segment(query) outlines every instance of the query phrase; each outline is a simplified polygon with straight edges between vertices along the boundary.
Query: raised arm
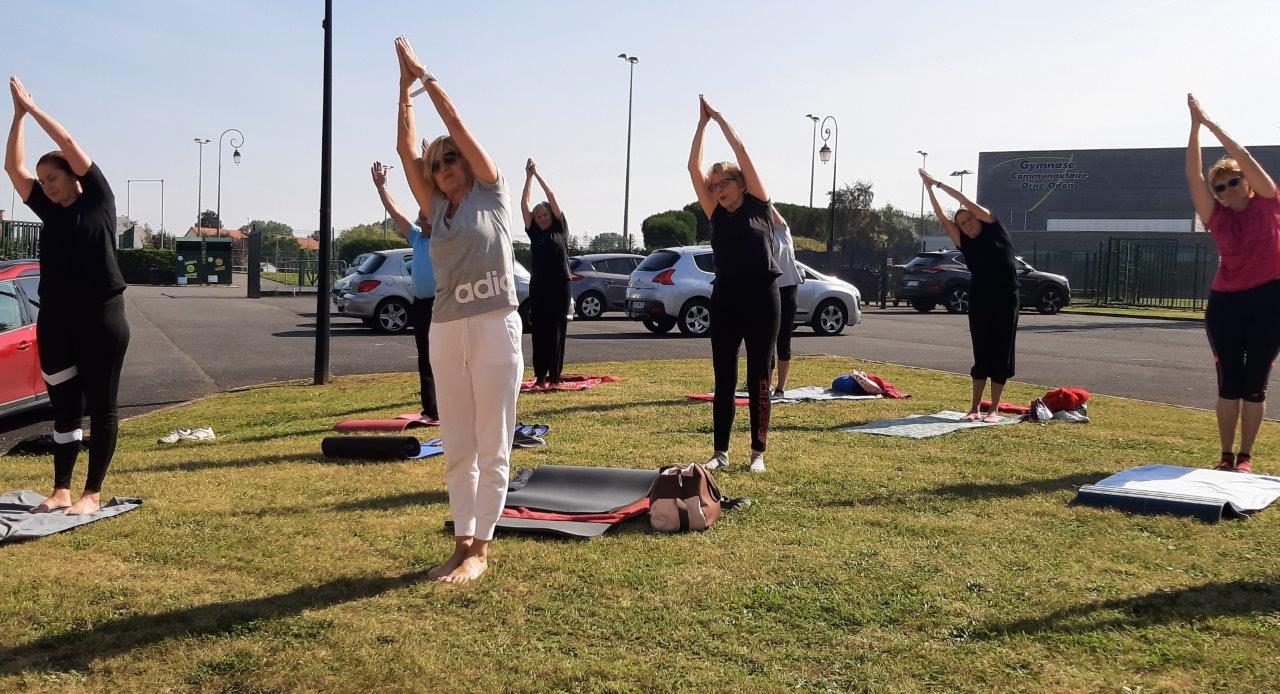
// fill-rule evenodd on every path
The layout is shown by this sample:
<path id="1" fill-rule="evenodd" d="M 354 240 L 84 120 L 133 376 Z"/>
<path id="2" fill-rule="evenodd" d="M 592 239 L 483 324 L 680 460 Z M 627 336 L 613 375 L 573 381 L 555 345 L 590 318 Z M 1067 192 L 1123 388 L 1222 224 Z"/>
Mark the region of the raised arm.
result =
<path id="1" fill-rule="evenodd" d="M 977 218 L 983 222 L 989 223 L 994 222 L 994 218 L 988 209 L 978 204 L 970 199 L 960 192 L 948 185 L 930 177 L 938 189 L 946 193 L 952 197 Z M 927 175 L 922 169 L 922 174 Z"/>
<path id="2" fill-rule="evenodd" d="M 29 198 L 35 183 L 35 179 L 31 171 L 26 168 L 23 138 L 23 122 L 26 113 L 25 108 L 14 86 L 14 77 L 10 82 L 14 106 L 14 113 L 10 131 L 8 136 L 5 159 L 5 170 L 9 177 L 15 190 L 24 202 Z"/>
<path id="3" fill-rule="evenodd" d="M 532 219 L 531 196 L 531 192 L 534 175 L 534 164 L 531 158 L 527 160 L 525 169 L 526 173 L 526 177 L 521 198 L 521 209 L 524 222 L 524 228 L 528 229 Z"/>
<path id="4" fill-rule="evenodd" d="M 410 221 L 400 208 L 388 190 L 386 178 L 387 168 L 379 162 L 375 161 L 371 168 L 371 177 L 380 197 L 382 203 L 389 216 L 395 223 L 400 235 L 407 239 Z"/>
<path id="5" fill-rule="evenodd" d="M 10 85 L 16 101 L 21 101 L 25 112 L 31 115 L 37 123 L 54 142 L 63 155 L 73 172 L 79 177 L 87 173 L 93 162 L 87 153 L 78 144 L 59 122 L 36 106 L 32 97 L 16 75 L 10 77 Z"/>
<path id="6" fill-rule="evenodd" d="M 1194 95 L 1188 94 L 1189 106 L 1199 113 L 1200 121 L 1219 141 L 1227 151 L 1228 155 L 1232 157 L 1240 166 L 1245 179 L 1249 184 L 1254 193 L 1265 198 L 1274 198 L 1276 194 L 1276 185 L 1274 181 L 1252 156 L 1246 148 L 1236 142 L 1223 131 L 1221 127 L 1205 115 Z"/>
<path id="7" fill-rule="evenodd" d="M 688 165 L 689 174 L 698 200 L 707 218 L 710 219 L 715 209 L 716 203 L 708 187 L 707 180 L 702 167 L 702 142 L 706 127 L 711 117 L 700 95 L 699 100 L 700 117 L 693 140 Z"/>
<path id="8" fill-rule="evenodd" d="M 1191 120 L 1191 128 L 1185 158 L 1185 174 L 1194 209 L 1201 221 L 1207 224 L 1214 211 L 1216 203 L 1210 190 L 1209 184 L 1204 178 L 1201 148 L 1199 141 L 1199 133 L 1203 120 L 1203 113 L 1194 97 L 1189 93 L 1187 99 Z"/>
<path id="9" fill-rule="evenodd" d="M 770 200 L 769 195 L 742 141 L 720 112 L 716 110 L 700 95 L 702 105 L 709 115 L 720 127 L 734 154 L 743 176 L 744 185 L 749 193 L 761 200 Z"/>
<path id="10" fill-rule="evenodd" d="M 402 36 L 397 39 L 397 46 L 410 71 L 422 82 L 448 132 L 477 179 L 488 184 L 496 183 L 498 176 L 497 166 L 487 152 L 480 144 L 462 120 L 455 106 L 436 78 L 425 69 L 414 53 L 407 39 Z"/>
<path id="11" fill-rule="evenodd" d="M 399 64 L 399 101 L 397 115 L 397 131 L 396 150 L 401 162 L 401 166 L 415 200 L 422 211 L 429 218 L 431 195 L 423 164 L 423 154 L 417 142 L 417 133 L 411 94 L 411 90 L 416 78 L 405 61 L 397 44 L 397 57 Z"/>
<path id="12" fill-rule="evenodd" d="M 563 214 L 553 190 L 549 186 L 538 170 L 536 164 L 529 160 L 533 167 L 533 174 L 541 187 L 553 214 L 555 218 L 563 220 Z"/>
<path id="13" fill-rule="evenodd" d="M 961 242 L 961 232 L 957 224 L 946 216 L 933 190 L 934 186 L 939 183 L 922 168 L 918 170 L 926 188 L 935 216 L 939 221 L 954 245 L 958 248 Z"/>

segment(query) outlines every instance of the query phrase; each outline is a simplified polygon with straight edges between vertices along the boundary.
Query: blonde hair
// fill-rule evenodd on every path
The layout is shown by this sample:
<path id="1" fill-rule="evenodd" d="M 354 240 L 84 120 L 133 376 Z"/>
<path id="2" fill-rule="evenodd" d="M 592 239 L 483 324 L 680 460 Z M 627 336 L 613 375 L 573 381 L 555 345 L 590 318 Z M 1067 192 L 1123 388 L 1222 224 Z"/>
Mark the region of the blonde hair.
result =
<path id="1" fill-rule="evenodd" d="M 727 178 L 743 180 L 743 176 L 740 167 L 735 162 L 723 161 L 712 165 L 708 171 L 707 178 L 709 180 L 712 174 L 720 174 Z"/>
<path id="2" fill-rule="evenodd" d="M 474 177 L 469 167 L 450 135 L 443 135 L 428 143 L 424 138 L 423 157 L 422 155 L 423 174 L 429 198 L 439 192 L 432 174 L 432 166 L 435 161 L 449 151 L 457 152 L 463 164 L 463 168 L 469 178 Z"/>
<path id="3" fill-rule="evenodd" d="M 1233 158 L 1224 155 L 1207 170 L 1206 177 L 1207 181 L 1212 185 L 1216 177 L 1224 172 L 1238 174 L 1242 175 L 1242 170 L 1238 163 Z"/>

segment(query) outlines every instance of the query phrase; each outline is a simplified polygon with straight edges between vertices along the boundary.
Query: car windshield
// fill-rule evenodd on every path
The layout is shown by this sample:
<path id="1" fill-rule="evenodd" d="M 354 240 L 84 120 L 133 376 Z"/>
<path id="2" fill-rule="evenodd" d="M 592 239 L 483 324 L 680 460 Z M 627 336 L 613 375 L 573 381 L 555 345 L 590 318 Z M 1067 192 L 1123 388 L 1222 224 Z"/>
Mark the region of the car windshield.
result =
<path id="1" fill-rule="evenodd" d="M 910 268 L 930 266 L 941 263 L 945 260 L 945 256 L 939 255 L 918 255 L 907 263 L 906 267 Z"/>
<path id="2" fill-rule="evenodd" d="M 583 263 L 583 259 L 579 257 L 569 258 L 569 269 L 576 272 Z"/>
<path id="3" fill-rule="evenodd" d="M 637 270 L 646 271 L 660 271 L 673 267 L 680 256 L 677 252 L 669 250 L 657 250 L 646 257 L 637 268 Z"/>
<path id="4" fill-rule="evenodd" d="M 356 271 L 361 274 L 372 274 L 380 268 L 387 257 L 379 253 L 374 253 L 364 260 L 358 267 Z"/>

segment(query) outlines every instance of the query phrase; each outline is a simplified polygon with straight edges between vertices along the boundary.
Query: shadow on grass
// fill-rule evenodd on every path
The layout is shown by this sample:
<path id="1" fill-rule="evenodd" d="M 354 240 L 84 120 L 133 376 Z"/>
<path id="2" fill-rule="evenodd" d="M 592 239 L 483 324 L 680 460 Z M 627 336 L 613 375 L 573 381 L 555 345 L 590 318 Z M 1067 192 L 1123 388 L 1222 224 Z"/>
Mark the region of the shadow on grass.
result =
<path id="1" fill-rule="evenodd" d="M 327 513 L 331 512 L 395 510 L 446 503 L 448 499 L 447 491 L 439 490 L 427 490 L 388 495 L 316 506 L 299 506 L 250 510 L 238 512 L 233 515 L 255 517 L 288 516 L 315 513 Z"/>
<path id="2" fill-rule="evenodd" d="M 280 463 L 307 462 L 331 465 L 371 465 L 402 464 L 409 461 L 398 459 L 388 460 L 370 459 L 325 458 L 319 450 L 289 454 L 274 454 L 228 459 L 198 459 L 165 464 L 130 468 L 124 471 L 131 473 L 180 472 L 195 472 L 209 470 L 247 468 Z"/>
<path id="3" fill-rule="evenodd" d="M 1023 481 L 1019 482 L 949 484 L 929 489 L 898 493 L 882 492 L 851 500 L 834 500 L 823 503 L 828 506 L 846 507 L 887 503 L 919 503 L 934 499 L 964 500 L 975 501 L 992 499 L 1013 498 L 1047 494 L 1074 489 L 1086 484 L 1091 484 L 1114 473 L 1114 470 L 1074 473 L 1055 478 Z"/>
<path id="4" fill-rule="evenodd" d="M 588 403 L 538 411 L 538 416 L 546 416 L 578 413 L 583 412 L 597 413 L 623 410 L 641 407 L 655 407 L 672 405 L 695 401 L 680 399 L 653 400 L 602 404 L 596 404 Z"/>
<path id="5" fill-rule="evenodd" d="M 1216 618 L 1280 612 L 1280 581 L 1273 578 L 1262 580 L 1246 580 L 1208 583 L 1198 586 L 1158 591 L 1144 595 L 1089 603 L 1057 611 L 1042 617 L 984 624 L 976 630 L 985 638 L 998 638 L 1010 635 L 1031 635 L 1046 632 L 1070 634 L 1104 630 L 1124 630 L 1172 624 L 1186 624 Z"/>
<path id="6" fill-rule="evenodd" d="M 317 585 L 300 586 L 288 592 L 251 599 L 214 603 L 151 614 L 130 616 L 97 623 L 90 628 L 53 634 L 28 643 L 0 650 L 0 675 L 14 675 L 30 671 L 90 671 L 98 659 L 108 659 L 176 637 L 187 639 L 225 634 L 256 620 L 289 617 L 307 611 L 373 597 L 427 580 L 425 570 L 395 576 L 373 575 L 341 578 Z"/>

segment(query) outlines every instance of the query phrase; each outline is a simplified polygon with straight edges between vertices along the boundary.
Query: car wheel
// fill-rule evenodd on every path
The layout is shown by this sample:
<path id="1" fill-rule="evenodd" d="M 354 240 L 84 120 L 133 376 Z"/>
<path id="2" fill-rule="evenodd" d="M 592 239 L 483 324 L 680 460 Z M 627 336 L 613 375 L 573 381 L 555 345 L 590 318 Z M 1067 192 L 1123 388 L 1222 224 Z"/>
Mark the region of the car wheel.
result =
<path id="1" fill-rule="evenodd" d="M 676 325 L 676 320 L 669 318 L 653 318 L 647 317 L 642 319 L 643 326 L 654 334 L 666 334 Z"/>
<path id="2" fill-rule="evenodd" d="M 840 301 L 830 299 L 821 303 L 816 311 L 811 324 L 815 332 L 820 335 L 827 336 L 839 335 L 847 325 L 848 313 L 846 308 Z"/>
<path id="3" fill-rule="evenodd" d="M 956 286 L 949 290 L 946 295 L 944 303 L 947 312 L 952 314 L 963 313 L 967 313 L 969 306 L 969 289 L 965 286 Z"/>
<path id="4" fill-rule="evenodd" d="M 935 303 L 923 301 L 914 301 L 910 304 L 915 310 L 921 313 L 927 313 L 931 311 L 935 308 Z"/>
<path id="5" fill-rule="evenodd" d="M 605 297 L 598 292 L 594 291 L 589 291 L 578 297 L 576 309 L 577 316 L 583 319 L 592 320 L 600 318 L 605 309 Z"/>
<path id="6" fill-rule="evenodd" d="M 1056 314 L 1066 303 L 1064 290 L 1054 284 L 1043 289 L 1038 296 L 1036 303 L 1036 308 L 1039 313 L 1047 315 Z"/>
<path id="7" fill-rule="evenodd" d="M 708 335 L 711 327 L 711 314 L 709 302 L 705 299 L 696 298 L 688 301 L 681 309 L 677 324 L 681 332 L 688 336 L 699 337 Z"/>
<path id="8" fill-rule="evenodd" d="M 409 306 L 405 301 L 399 298 L 389 298 L 378 304 L 373 317 L 373 327 L 376 331 L 389 334 L 397 334 L 405 332 L 409 325 Z"/>

